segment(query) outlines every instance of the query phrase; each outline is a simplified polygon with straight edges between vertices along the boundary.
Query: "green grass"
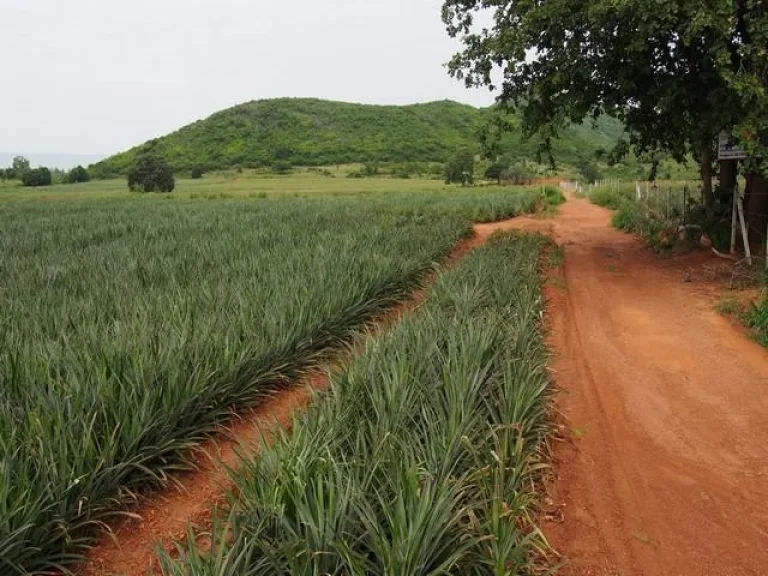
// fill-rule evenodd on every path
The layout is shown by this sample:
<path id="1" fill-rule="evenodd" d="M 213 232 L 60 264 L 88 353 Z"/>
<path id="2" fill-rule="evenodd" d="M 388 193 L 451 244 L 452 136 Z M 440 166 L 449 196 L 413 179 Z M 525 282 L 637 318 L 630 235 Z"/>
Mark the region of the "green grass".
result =
<path id="1" fill-rule="evenodd" d="M 543 453 L 549 428 L 548 409 L 550 390 L 541 325 L 542 301 L 540 285 L 542 238 L 509 236 L 497 238 L 470 255 L 455 269 L 440 276 L 419 313 L 409 315 L 387 335 L 369 339 L 363 353 L 340 374 L 333 376 L 333 387 L 276 443 L 263 449 L 257 459 L 247 461 L 237 477 L 237 495 L 228 519 L 214 529 L 212 553 L 199 550 L 193 538 L 179 547 L 180 561 L 164 557 L 164 572 L 173 576 L 307 574 L 421 575 L 426 574 L 519 574 L 531 572 L 537 554 L 547 546 L 534 523 L 538 497 L 535 487 L 546 465 Z"/>
<path id="2" fill-rule="evenodd" d="M 284 186 L 313 190 L 299 199 L 284 189 L 264 198 L 252 188 L 240 195 L 191 198 L 190 187 L 172 195 L 140 195 L 103 189 L 101 183 L 66 188 L 67 201 L 48 201 L 60 190 L 34 191 L 19 200 L 15 188 L 0 191 L 0 498 L 0 574 L 38 573 L 72 561 L 103 518 L 133 490 L 148 487 L 182 464 L 179 456 L 237 407 L 247 407 L 336 348 L 373 315 L 405 296 L 470 228 L 472 220 L 493 220 L 532 210 L 541 201 L 537 190 L 455 188 L 389 193 L 376 188 L 354 196 L 323 188 L 316 179 L 288 178 Z"/>
<path id="3" fill-rule="evenodd" d="M 751 305 L 748 309 L 743 312 L 742 318 L 745 323 L 751 330 L 755 340 L 764 346 L 768 347 L 768 295 L 764 295 L 760 303 Z"/>
<path id="4" fill-rule="evenodd" d="M 641 184 L 641 189 L 643 196 L 641 200 L 636 199 L 635 183 L 621 183 L 617 186 L 613 184 L 592 189 L 589 194 L 590 201 L 596 204 L 615 211 L 612 221 L 613 226 L 621 230 L 641 236 L 657 253 L 672 248 L 680 238 L 679 229 L 685 223 L 690 223 L 695 212 L 695 193 L 684 193 L 684 187 L 688 185 L 683 182 L 662 184 L 658 189 L 646 192 L 645 186 Z M 689 190 L 696 189 L 692 185 Z M 687 200 L 688 206 L 684 207 Z"/>

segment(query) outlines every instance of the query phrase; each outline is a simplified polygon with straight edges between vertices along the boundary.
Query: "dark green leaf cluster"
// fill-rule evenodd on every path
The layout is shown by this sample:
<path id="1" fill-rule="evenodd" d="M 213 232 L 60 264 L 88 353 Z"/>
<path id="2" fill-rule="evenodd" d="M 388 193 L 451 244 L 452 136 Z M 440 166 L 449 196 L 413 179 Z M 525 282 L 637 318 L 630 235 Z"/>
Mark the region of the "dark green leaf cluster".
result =
<path id="1" fill-rule="evenodd" d="M 77 166 L 70 171 L 66 178 L 66 182 L 70 184 L 90 182 L 90 175 L 86 169 L 81 166 Z"/>
<path id="2" fill-rule="evenodd" d="M 455 155 L 446 165 L 445 170 L 445 179 L 446 183 L 460 183 L 464 185 L 472 184 L 474 180 L 474 173 L 475 157 L 471 150 L 463 150 Z"/>
<path id="3" fill-rule="evenodd" d="M 175 181 L 172 169 L 162 156 L 151 151 L 147 151 L 139 155 L 134 165 L 128 173 L 128 186 L 131 191 L 139 191 L 147 193 L 152 192 L 159 192 L 168 193 L 173 191 L 175 187 Z"/>
<path id="4" fill-rule="evenodd" d="M 46 166 L 33 169 L 29 169 L 23 173 L 21 178 L 23 186 L 30 187 L 50 186 L 52 182 L 52 175 L 50 170 Z"/>

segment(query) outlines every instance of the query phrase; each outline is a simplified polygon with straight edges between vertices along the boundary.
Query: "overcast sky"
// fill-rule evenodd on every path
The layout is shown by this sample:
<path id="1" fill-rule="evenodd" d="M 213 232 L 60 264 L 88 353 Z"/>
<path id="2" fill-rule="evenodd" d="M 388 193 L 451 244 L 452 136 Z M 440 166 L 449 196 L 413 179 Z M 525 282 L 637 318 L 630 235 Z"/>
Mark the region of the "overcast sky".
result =
<path id="1" fill-rule="evenodd" d="M 458 46 L 446 35 L 440 17 L 441 0 L 0 0 L 2 87 L 0 91 L 0 152 L 113 153 L 166 133 L 219 110 L 248 100 L 286 96 L 307 96 L 355 102 L 402 104 L 449 98 L 477 105 L 491 104 L 492 96 L 486 91 L 470 91 L 448 76 L 443 66 Z"/>

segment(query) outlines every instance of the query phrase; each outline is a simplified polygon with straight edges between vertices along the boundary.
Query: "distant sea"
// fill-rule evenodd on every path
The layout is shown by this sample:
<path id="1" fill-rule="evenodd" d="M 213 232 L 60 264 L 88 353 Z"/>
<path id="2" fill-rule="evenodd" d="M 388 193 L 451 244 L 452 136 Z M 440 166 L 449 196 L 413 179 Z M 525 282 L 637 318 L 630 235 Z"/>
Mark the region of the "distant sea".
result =
<path id="1" fill-rule="evenodd" d="M 51 168 L 56 168 L 64 170 L 68 170 L 80 164 L 85 167 L 106 157 L 108 155 L 88 154 L 67 154 L 45 153 L 10 153 L 0 152 L 0 168 L 9 167 L 12 161 L 15 156 L 23 156 L 29 159 L 32 167 L 45 166 Z"/>

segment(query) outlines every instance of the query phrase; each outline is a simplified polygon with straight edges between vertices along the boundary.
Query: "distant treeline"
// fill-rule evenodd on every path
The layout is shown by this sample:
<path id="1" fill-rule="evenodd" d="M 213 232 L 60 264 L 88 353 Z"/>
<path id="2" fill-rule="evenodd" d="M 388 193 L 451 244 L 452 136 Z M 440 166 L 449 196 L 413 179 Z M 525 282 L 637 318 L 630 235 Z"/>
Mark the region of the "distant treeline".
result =
<path id="1" fill-rule="evenodd" d="M 71 184 L 91 181 L 91 177 L 87 169 L 81 166 L 78 166 L 69 171 L 48 168 L 43 166 L 35 168 L 32 168 L 28 159 L 22 156 L 18 156 L 13 159 L 11 166 L 7 168 L 0 168 L 0 182 L 18 180 L 23 186 L 33 187 L 48 186 L 55 183 L 60 184 Z"/>

